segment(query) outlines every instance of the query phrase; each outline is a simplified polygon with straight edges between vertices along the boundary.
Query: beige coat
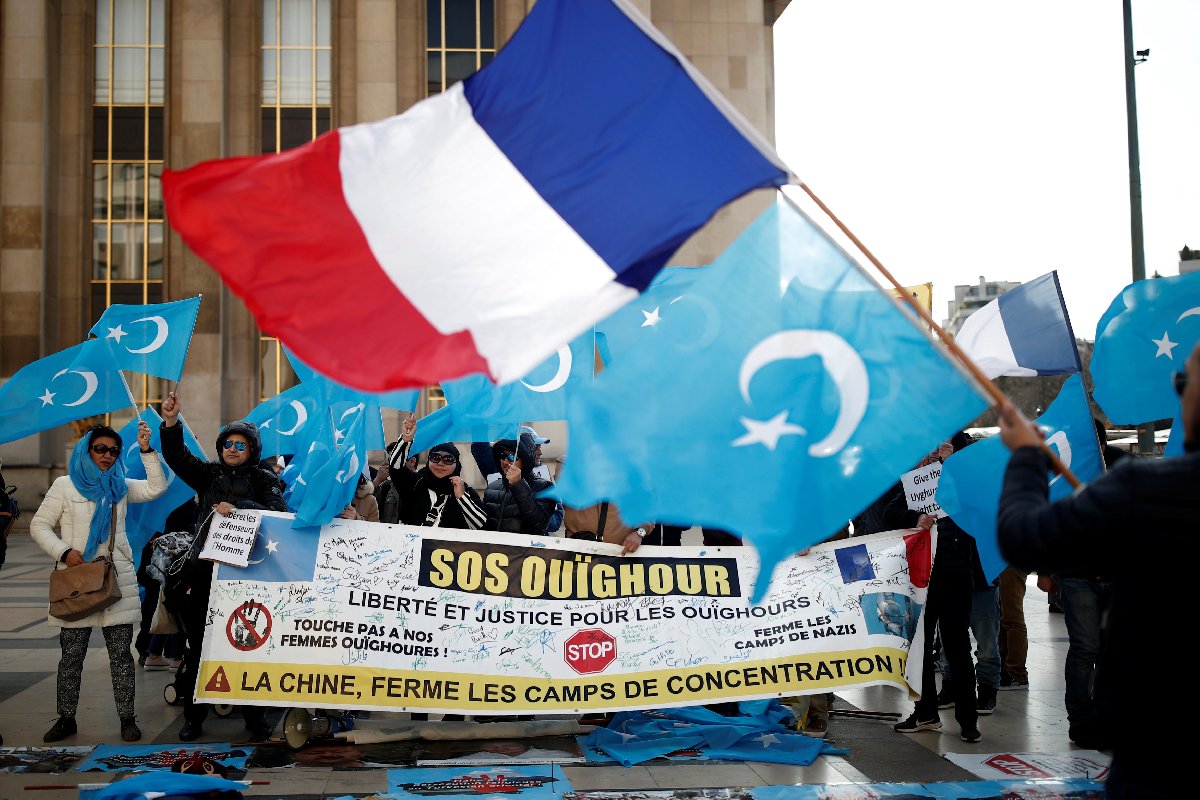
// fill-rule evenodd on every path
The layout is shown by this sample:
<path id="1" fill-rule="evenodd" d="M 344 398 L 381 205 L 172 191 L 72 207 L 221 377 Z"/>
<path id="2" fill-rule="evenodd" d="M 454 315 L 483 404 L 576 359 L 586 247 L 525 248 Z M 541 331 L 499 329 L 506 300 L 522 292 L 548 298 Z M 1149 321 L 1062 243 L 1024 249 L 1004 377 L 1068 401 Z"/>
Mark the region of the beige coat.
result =
<path id="1" fill-rule="evenodd" d="M 117 531 L 113 547 L 113 559 L 116 566 L 121 599 L 106 609 L 76 621 L 65 621 L 48 615 L 50 626 L 73 628 L 104 627 L 123 624 L 138 625 L 142 616 L 132 552 L 125 532 L 126 504 L 151 501 L 164 493 L 167 487 L 158 452 L 153 452 L 140 455 L 147 474 L 147 480 L 127 479 L 128 493 L 114 508 Z M 71 549 L 83 552 L 86 547 L 92 517 L 96 509 L 96 503 L 85 498 L 75 487 L 68 474 L 53 483 L 30 523 L 30 535 L 56 563 L 55 569 L 63 568 L 62 556 Z M 107 553 L 107 541 L 100 549 Z M 57 526 L 61 534 L 53 532 Z"/>

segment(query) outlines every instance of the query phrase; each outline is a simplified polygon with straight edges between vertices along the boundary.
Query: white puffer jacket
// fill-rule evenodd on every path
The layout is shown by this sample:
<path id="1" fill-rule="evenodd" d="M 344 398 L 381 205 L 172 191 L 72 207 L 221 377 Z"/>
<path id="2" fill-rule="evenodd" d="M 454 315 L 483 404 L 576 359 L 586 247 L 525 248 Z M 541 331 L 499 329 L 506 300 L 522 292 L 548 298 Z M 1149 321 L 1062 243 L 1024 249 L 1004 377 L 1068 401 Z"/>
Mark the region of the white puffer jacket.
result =
<path id="1" fill-rule="evenodd" d="M 151 501 L 164 493 L 167 487 L 158 452 L 140 454 L 147 473 L 147 480 L 127 479 L 128 493 L 114 508 L 117 530 L 113 548 L 113 557 L 122 599 L 106 609 L 78 620 L 69 622 L 47 615 L 50 626 L 73 628 L 102 627 L 124 624 L 139 625 L 141 617 L 141 607 L 131 548 L 125 532 L 126 504 Z M 30 523 L 30 533 L 39 546 L 56 561 L 56 569 L 65 567 L 60 560 L 72 548 L 83 553 L 86 547 L 96 503 L 85 498 L 75 487 L 68 474 L 53 483 Z M 109 545 L 106 541 L 97 552 L 107 552 Z M 60 536 L 53 533 L 56 526 L 61 531 Z"/>

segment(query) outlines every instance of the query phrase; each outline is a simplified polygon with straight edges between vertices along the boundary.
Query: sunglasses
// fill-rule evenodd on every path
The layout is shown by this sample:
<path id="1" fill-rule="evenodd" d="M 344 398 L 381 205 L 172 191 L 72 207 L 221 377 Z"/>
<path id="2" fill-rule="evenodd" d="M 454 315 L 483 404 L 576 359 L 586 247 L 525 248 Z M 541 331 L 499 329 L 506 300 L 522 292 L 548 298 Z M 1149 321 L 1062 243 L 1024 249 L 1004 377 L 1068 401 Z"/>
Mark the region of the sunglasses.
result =
<path id="1" fill-rule="evenodd" d="M 504 452 L 500 455 L 506 460 L 514 464 L 517 459 L 516 454 L 511 452 Z"/>
<path id="2" fill-rule="evenodd" d="M 1184 394 L 1188 380 L 1188 375 L 1184 372 L 1175 372 L 1173 376 L 1173 383 L 1175 390 L 1180 397 Z"/>
<path id="3" fill-rule="evenodd" d="M 90 449 L 94 453 L 98 455 L 108 454 L 116 457 L 121 454 L 121 448 L 114 446 L 107 446 L 100 444 L 93 444 Z"/>
<path id="4" fill-rule="evenodd" d="M 248 445 L 244 442 L 239 441 L 235 442 L 235 441 L 226 440 L 223 444 L 223 449 L 228 450 L 233 449 L 239 452 L 243 452 L 247 450 Z"/>
<path id="5" fill-rule="evenodd" d="M 458 462 L 452 455 L 446 454 L 439 454 L 435 453 L 428 456 L 428 463 L 433 464 L 452 465 Z"/>

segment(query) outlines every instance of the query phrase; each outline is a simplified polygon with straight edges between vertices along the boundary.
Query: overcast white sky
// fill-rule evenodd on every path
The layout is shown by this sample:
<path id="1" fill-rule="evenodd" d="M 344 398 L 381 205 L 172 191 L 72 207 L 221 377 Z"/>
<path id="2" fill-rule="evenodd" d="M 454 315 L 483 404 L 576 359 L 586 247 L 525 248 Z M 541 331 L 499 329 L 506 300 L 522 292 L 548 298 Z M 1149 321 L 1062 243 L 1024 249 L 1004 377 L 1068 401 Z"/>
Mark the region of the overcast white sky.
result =
<path id="1" fill-rule="evenodd" d="M 1001 4 L 952 0 L 794 0 L 775 27 L 777 144 L 782 157 L 904 284 L 934 281 L 934 318 L 942 321 L 955 284 L 977 283 L 978 279 L 1023 281 L 1057 268 L 1077 336 L 1092 339 L 1098 318 L 1131 275 L 1121 0 L 1009 0 Z M 1176 275 L 1180 247 L 1200 248 L 1200 0 L 1134 0 L 1134 47 L 1151 50 L 1150 60 L 1136 68 L 1147 274 Z"/>

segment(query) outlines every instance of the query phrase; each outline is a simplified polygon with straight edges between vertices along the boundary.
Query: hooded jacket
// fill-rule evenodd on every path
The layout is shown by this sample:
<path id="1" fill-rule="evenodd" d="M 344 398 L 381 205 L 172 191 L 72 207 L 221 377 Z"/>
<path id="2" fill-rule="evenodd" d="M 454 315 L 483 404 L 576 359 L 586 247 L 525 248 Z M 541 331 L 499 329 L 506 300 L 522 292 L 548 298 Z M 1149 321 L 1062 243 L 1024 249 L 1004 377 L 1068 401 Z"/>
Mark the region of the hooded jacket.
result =
<path id="1" fill-rule="evenodd" d="M 502 450 L 516 451 L 522 466 L 522 478 L 510 486 L 503 475 L 488 485 L 485 491 L 483 502 L 487 517 L 486 529 L 545 536 L 549 520 L 556 510 L 557 502 L 553 499 L 536 496 L 541 492 L 551 487 L 552 483 L 534 475 L 532 471 L 536 463 L 535 448 L 533 437 L 525 432 L 518 440 L 500 440 L 491 447 L 497 464 L 502 460 Z"/>
<path id="2" fill-rule="evenodd" d="M 168 465 L 199 497 L 200 521 L 207 519 L 212 506 L 225 501 L 240 509 L 286 511 L 286 504 L 283 497 L 284 483 L 272 470 L 260 466 L 261 444 L 257 427 L 253 423 L 242 420 L 229 423 L 219 431 L 216 441 L 217 454 L 223 453 L 224 442 L 230 435 L 239 434 L 245 437 L 250 446 L 249 456 L 241 466 L 232 467 L 219 460 L 210 462 L 197 457 L 188 450 L 184 443 L 182 425 L 160 426 L 162 454 Z"/>

